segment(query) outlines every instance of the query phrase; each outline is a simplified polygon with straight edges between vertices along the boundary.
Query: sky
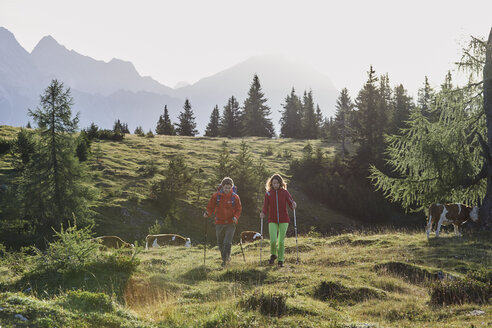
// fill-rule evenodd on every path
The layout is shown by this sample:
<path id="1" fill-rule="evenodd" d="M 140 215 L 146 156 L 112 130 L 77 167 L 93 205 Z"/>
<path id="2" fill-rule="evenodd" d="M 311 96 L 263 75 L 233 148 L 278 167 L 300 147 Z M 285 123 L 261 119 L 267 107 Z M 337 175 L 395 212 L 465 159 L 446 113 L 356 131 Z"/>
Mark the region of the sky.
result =
<path id="1" fill-rule="evenodd" d="M 492 0 L 449 1 L 431 0 L 400 1 L 366 0 L 323 1 L 259 0 L 238 1 L 234 0 L 142 0 L 138 1 L 116 0 L 0 0 L 0 25 L 10 30 L 29 53 L 43 36 L 51 35 L 61 44 L 82 54 L 100 60 L 108 61 L 115 58 L 131 61 L 141 75 L 150 76 L 171 88 L 181 81 L 192 83 L 239 63 L 253 56 L 276 53 L 309 64 L 331 78 L 338 90 L 347 86 L 353 99 L 366 80 L 370 64 L 380 74 L 389 73 L 390 85 L 403 84 L 415 98 L 427 74 L 432 85 L 437 88 L 442 82 L 447 71 L 456 69 L 454 64 L 460 57 L 461 49 L 471 35 L 487 38 L 492 25 Z"/>

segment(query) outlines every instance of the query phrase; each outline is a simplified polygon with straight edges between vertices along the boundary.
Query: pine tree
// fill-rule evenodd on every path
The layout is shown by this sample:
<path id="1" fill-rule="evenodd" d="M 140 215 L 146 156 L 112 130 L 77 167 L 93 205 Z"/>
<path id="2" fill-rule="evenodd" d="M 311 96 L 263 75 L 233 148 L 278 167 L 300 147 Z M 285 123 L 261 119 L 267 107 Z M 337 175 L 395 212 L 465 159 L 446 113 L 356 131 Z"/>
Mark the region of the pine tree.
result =
<path id="1" fill-rule="evenodd" d="M 356 161 L 361 164 L 364 171 L 369 163 L 375 163 L 382 158 L 384 143 L 383 135 L 386 127 L 386 121 L 385 114 L 381 105 L 381 98 L 377 84 L 378 79 L 371 65 L 368 74 L 368 79 L 356 98 L 355 103 L 356 111 L 355 109 L 352 122 L 353 128 L 352 139 L 360 144 L 357 153 L 357 157 Z"/>
<path id="2" fill-rule="evenodd" d="M 256 201 L 256 192 L 258 183 L 254 168 L 251 164 L 254 163 L 250 148 L 244 140 L 240 144 L 238 152 L 233 161 L 233 174 L 234 182 L 237 186 L 243 208 L 246 212 L 255 209 Z"/>
<path id="3" fill-rule="evenodd" d="M 285 100 L 285 104 L 283 105 L 284 111 L 282 112 L 282 116 L 280 120 L 281 128 L 280 136 L 284 138 L 300 138 L 302 137 L 301 133 L 302 129 L 301 124 L 301 118 L 302 104 L 300 98 L 295 94 L 295 90 L 293 87 L 289 96 L 288 94 Z"/>
<path id="4" fill-rule="evenodd" d="M 241 130 L 242 130 L 241 122 L 241 118 L 242 114 L 237 99 L 233 96 L 230 97 L 227 104 L 228 105 L 224 106 L 223 113 L 220 123 L 220 136 L 227 137 L 238 137 L 242 136 Z"/>
<path id="5" fill-rule="evenodd" d="M 437 120 L 438 116 L 433 114 L 434 103 L 435 93 L 434 89 L 430 86 L 427 75 L 426 77 L 425 75 L 424 86 L 418 90 L 418 94 L 417 105 L 422 115 L 435 121 Z"/>
<path id="6" fill-rule="evenodd" d="M 191 105 L 188 99 L 186 99 L 183 108 L 184 111 L 181 112 L 178 118 L 180 123 L 175 123 L 176 127 L 176 131 L 178 135 L 185 136 L 195 136 L 198 132 L 196 129 L 195 116 L 194 118 Z"/>
<path id="7" fill-rule="evenodd" d="M 302 134 L 305 139 L 316 139 L 318 136 L 318 130 L 317 119 L 314 107 L 314 103 L 312 94 L 312 90 L 307 93 L 306 90 L 304 93 L 302 106 L 303 110 L 302 109 L 303 114 L 302 121 Z"/>
<path id="8" fill-rule="evenodd" d="M 399 129 L 406 127 L 406 121 L 410 118 L 410 113 L 413 109 L 414 105 L 412 99 L 408 94 L 406 89 L 401 84 L 394 88 L 393 98 L 392 103 L 393 101 L 394 114 L 392 118 L 392 125 L 390 129 L 390 133 L 397 133 Z"/>
<path id="9" fill-rule="evenodd" d="M 210 117 L 210 121 L 206 128 L 205 132 L 205 136 L 215 137 L 219 136 L 219 127 L 220 115 L 218 105 L 216 105 L 213 110 Z"/>
<path id="10" fill-rule="evenodd" d="M 323 115 L 320 108 L 318 104 L 316 106 L 316 129 L 317 137 L 318 139 L 321 135 L 321 131 L 324 121 Z"/>
<path id="11" fill-rule="evenodd" d="M 69 89 L 64 90 L 63 84 L 54 79 L 41 96 L 40 105 L 35 111 L 29 110 L 29 114 L 34 120 L 39 128 L 40 134 L 39 144 L 32 160 L 24 171 L 20 188 L 23 205 L 23 214 L 41 226 L 45 233 L 50 231 L 51 227 L 59 228 L 60 223 L 66 224 L 75 214 L 79 223 L 83 223 L 90 218 L 91 213 L 87 204 L 91 197 L 90 193 L 84 182 L 84 169 L 75 157 L 75 140 L 72 134 L 77 130 L 78 114 L 72 119 L 71 107 L 73 102 Z"/>
<path id="12" fill-rule="evenodd" d="M 244 103 L 243 121 L 243 135 L 248 136 L 273 137 L 275 133 L 270 117 L 270 108 L 265 104 L 267 101 L 263 94 L 258 76 L 255 73 L 247 98 Z"/>
<path id="13" fill-rule="evenodd" d="M 342 155 L 343 159 L 347 151 L 345 147 L 345 142 L 350 133 L 351 126 L 350 123 L 353 112 L 354 105 L 348 92 L 347 88 L 343 88 L 337 100 L 336 106 L 336 110 L 334 123 L 336 132 L 337 139 L 341 141 L 342 145 Z"/>
<path id="14" fill-rule="evenodd" d="M 175 135 L 176 133 L 173 125 L 170 120 L 168 112 L 167 105 L 165 105 L 164 111 L 164 115 L 160 115 L 157 125 L 156 130 L 156 134 L 161 135 Z"/>
<path id="15" fill-rule="evenodd" d="M 394 114 L 394 108 L 392 100 L 392 90 L 389 84 L 389 78 L 388 73 L 384 75 L 380 76 L 379 96 L 378 109 L 379 114 L 380 112 L 380 117 L 379 117 L 381 121 L 379 123 L 385 133 L 391 129 L 391 123 L 389 123 L 393 120 Z"/>

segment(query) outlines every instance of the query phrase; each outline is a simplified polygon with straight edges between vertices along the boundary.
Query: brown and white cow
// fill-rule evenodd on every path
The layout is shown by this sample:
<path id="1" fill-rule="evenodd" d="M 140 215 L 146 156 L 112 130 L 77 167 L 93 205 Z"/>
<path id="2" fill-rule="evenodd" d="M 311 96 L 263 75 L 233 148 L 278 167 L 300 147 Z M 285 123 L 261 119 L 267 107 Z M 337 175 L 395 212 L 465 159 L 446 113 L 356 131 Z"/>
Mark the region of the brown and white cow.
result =
<path id="1" fill-rule="evenodd" d="M 479 209 L 476 205 L 472 207 L 467 205 L 457 203 L 451 204 L 444 204 L 434 203 L 429 206 L 428 220 L 426 233 L 428 239 L 432 226 L 437 225 L 435 232 L 437 238 L 439 235 L 441 225 L 453 224 L 454 226 L 455 235 L 461 236 L 460 228 L 464 223 L 470 219 L 476 222 L 478 218 Z"/>
<path id="2" fill-rule="evenodd" d="M 167 246 L 169 245 L 178 246 L 182 246 L 191 247 L 191 242 L 190 238 L 186 238 L 176 234 L 160 234 L 156 235 L 147 235 L 146 240 L 146 249 L 148 249 L 149 245 L 153 247 Z"/>
<path id="3" fill-rule="evenodd" d="M 94 238 L 93 237 L 92 241 L 100 244 L 100 249 L 103 249 L 104 247 L 109 248 L 134 248 L 134 245 L 126 242 L 117 236 L 102 236 Z"/>
<path id="4" fill-rule="evenodd" d="M 251 231 L 242 231 L 240 235 L 240 243 L 243 244 L 247 242 L 252 242 L 258 240 L 263 239 L 260 233 L 259 232 Z"/>

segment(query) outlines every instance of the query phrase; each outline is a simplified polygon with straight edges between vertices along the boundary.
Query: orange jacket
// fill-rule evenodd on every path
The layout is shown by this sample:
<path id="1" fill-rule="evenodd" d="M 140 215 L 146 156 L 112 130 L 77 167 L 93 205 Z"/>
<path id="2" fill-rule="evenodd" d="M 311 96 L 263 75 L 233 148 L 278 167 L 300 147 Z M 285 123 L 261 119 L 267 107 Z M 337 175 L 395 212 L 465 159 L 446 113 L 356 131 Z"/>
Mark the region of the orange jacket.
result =
<path id="1" fill-rule="evenodd" d="M 239 219 L 241 212 L 242 208 L 239 196 L 231 191 L 227 194 L 223 193 L 221 188 L 220 190 L 214 193 L 211 198 L 206 209 L 208 217 L 215 213 L 215 224 L 228 224 L 233 223 L 232 217 Z M 220 195 L 220 199 L 217 205 L 217 196 Z M 234 196 L 234 206 L 232 200 Z"/>

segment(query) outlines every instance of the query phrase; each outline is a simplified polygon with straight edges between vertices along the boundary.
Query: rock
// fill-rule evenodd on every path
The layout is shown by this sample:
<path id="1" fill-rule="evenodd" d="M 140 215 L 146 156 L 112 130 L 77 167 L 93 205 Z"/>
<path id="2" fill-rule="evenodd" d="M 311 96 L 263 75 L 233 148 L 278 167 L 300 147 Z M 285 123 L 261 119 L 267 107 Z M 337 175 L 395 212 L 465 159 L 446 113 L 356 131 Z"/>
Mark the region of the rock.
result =
<path id="1" fill-rule="evenodd" d="M 474 310 L 468 313 L 469 316 L 477 316 L 484 315 L 485 313 L 484 311 L 480 310 Z"/>
<path id="2" fill-rule="evenodd" d="M 28 321 L 28 319 L 22 315 L 20 314 L 16 314 L 14 317 L 21 320 L 22 321 Z"/>

